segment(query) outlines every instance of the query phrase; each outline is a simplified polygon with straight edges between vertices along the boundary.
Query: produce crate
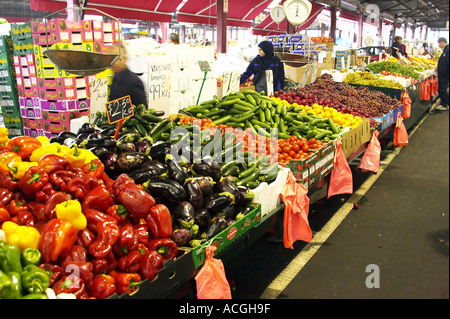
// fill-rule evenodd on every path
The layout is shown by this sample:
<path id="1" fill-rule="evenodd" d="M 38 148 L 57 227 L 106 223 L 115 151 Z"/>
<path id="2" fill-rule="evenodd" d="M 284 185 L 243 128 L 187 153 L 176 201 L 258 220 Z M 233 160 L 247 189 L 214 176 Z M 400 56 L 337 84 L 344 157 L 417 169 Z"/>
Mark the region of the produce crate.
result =
<path id="1" fill-rule="evenodd" d="M 352 130 L 341 135 L 342 149 L 346 158 L 348 157 L 355 151 L 363 144 L 368 141 L 371 137 L 370 126 L 370 120 L 367 118 L 363 118 L 363 119 L 359 126 L 353 129 Z"/>
<path id="2" fill-rule="evenodd" d="M 212 238 L 202 245 L 192 249 L 186 247 L 187 250 L 192 250 L 192 257 L 195 268 L 199 267 L 204 263 L 206 258 L 205 251 L 206 247 L 210 245 L 216 245 L 217 249 L 215 253 L 217 255 L 238 238 L 244 234 L 261 221 L 261 205 L 257 204 L 253 210 L 246 215 L 241 219 L 228 227 L 224 230 Z"/>
<path id="3" fill-rule="evenodd" d="M 387 114 L 385 114 L 381 117 L 373 117 L 370 119 L 374 119 L 378 124 L 379 122 L 379 130 L 383 130 L 390 126 L 394 121 L 394 111 L 391 111 Z"/>
<path id="4" fill-rule="evenodd" d="M 159 271 L 156 277 L 151 282 L 147 279 L 143 279 L 137 290 L 130 295 L 126 293 L 120 295 L 114 294 L 107 299 L 155 299 L 164 298 L 169 293 L 181 284 L 192 277 L 195 272 L 194 260 L 193 260 L 191 251 L 180 250 L 176 259 L 171 258 L 164 262 L 163 266 Z"/>
<path id="5" fill-rule="evenodd" d="M 304 184 L 308 188 L 313 184 L 319 180 L 324 176 L 330 172 L 333 167 L 334 163 L 335 141 L 330 141 L 321 148 L 307 158 L 300 160 L 293 160 L 288 163 L 286 167 L 290 168 L 293 174 L 297 181 Z"/>

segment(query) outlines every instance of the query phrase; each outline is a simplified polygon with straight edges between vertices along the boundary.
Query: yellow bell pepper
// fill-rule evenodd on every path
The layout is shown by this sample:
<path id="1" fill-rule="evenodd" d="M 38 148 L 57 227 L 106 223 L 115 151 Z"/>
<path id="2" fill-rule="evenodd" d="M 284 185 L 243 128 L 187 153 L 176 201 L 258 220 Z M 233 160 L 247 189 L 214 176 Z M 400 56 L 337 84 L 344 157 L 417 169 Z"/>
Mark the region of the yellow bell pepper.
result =
<path id="1" fill-rule="evenodd" d="M 16 161 L 11 163 L 10 163 L 6 166 L 9 168 L 11 176 L 16 179 L 21 179 L 24 175 L 28 168 L 32 166 L 38 166 L 38 162 L 26 162 Z"/>
<path id="2" fill-rule="evenodd" d="M 68 200 L 55 206 L 55 210 L 57 218 L 69 222 L 74 226 L 76 230 L 82 230 L 86 228 L 87 224 L 87 220 L 85 216 L 82 212 L 81 203 L 77 200 Z"/>
<path id="3" fill-rule="evenodd" d="M 81 149 L 80 150 L 76 144 L 72 148 L 64 153 L 64 156 L 70 164 L 71 164 L 72 168 L 81 168 L 84 166 L 86 159 L 86 151 L 88 150 Z"/>
<path id="4" fill-rule="evenodd" d="M 38 136 L 37 139 L 41 142 L 42 146 L 45 146 L 50 144 L 50 141 L 48 137 L 44 136 Z"/>
<path id="5" fill-rule="evenodd" d="M 85 151 L 86 156 L 85 163 L 86 165 L 86 163 L 90 163 L 92 161 L 96 159 L 97 159 L 99 158 L 90 151 L 88 150 L 82 150 Z"/>
<path id="6" fill-rule="evenodd" d="M 71 150 L 71 148 L 70 148 L 66 145 L 62 144 L 64 145 L 60 145 L 60 149 L 57 155 L 59 155 L 64 156 L 66 152 Z"/>
<path id="7" fill-rule="evenodd" d="M 6 243 L 15 245 L 22 251 L 27 248 L 34 248 L 38 249 L 39 245 L 40 238 L 40 234 L 36 228 L 28 226 L 20 226 L 12 221 L 7 221 L 2 224 L 2 229 L 5 233 Z"/>
<path id="8" fill-rule="evenodd" d="M 8 129 L 5 127 L 0 127 L 0 146 L 7 146 L 8 142 L 9 142 L 8 133 Z"/>
<path id="9" fill-rule="evenodd" d="M 37 162 L 42 157 L 49 154 L 54 154 L 58 155 L 61 149 L 61 145 L 58 143 L 53 143 L 46 145 L 38 148 L 34 150 L 30 156 L 30 161 Z"/>
<path id="10" fill-rule="evenodd" d="M 13 162 L 22 162 L 22 160 L 20 156 L 13 152 L 8 152 L 0 154 L 0 172 L 9 172 L 8 166 L 7 165 Z"/>

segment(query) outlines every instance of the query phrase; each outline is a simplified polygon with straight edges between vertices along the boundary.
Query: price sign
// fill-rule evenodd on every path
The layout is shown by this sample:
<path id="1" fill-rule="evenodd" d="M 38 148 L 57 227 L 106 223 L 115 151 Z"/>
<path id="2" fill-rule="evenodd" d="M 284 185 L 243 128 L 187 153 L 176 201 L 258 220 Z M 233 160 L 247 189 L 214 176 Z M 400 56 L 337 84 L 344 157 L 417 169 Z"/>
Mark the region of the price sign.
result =
<path id="1" fill-rule="evenodd" d="M 304 87 L 306 85 L 307 81 L 309 78 L 311 74 L 312 70 L 312 64 L 308 64 L 302 78 L 299 83 L 299 87 Z"/>
<path id="2" fill-rule="evenodd" d="M 351 57 L 349 54 L 347 57 L 347 63 L 346 67 L 347 71 L 349 70 L 351 62 Z"/>
<path id="3" fill-rule="evenodd" d="M 317 76 L 318 68 L 318 62 L 315 62 L 313 65 L 311 76 L 311 83 L 312 83 L 316 80 Z"/>
<path id="4" fill-rule="evenodd" d="M 134 115 L 133 107 L 131 101 L 131 99 L 129 95 L 117 99 L 109 102 L 105 104 L 108 121 L 111 124 L 125 119 Z"/>
<path id="5" fill-rule="evenodd" d="M 231 72 L 224 72 L 223 79 L 223 96 L 227 95 L 231 93 L 235 93 L 239 92 L 240 80 L 240 72 L 238 71 L 233 71 Z"/>
<path id="6" fill-rule="evenodd" d="M 273 95 L 273 71 L 271 70 L 267 70 L 265 71 L 266 77 L 267 90 L 266 95 L 269 96 Z"/>
<path id="7" fill-rule="evenodd" d="M 210 66 L 208 61 L 198 61 L 198 63 L 202 72 L 206 72 L 204 71 L 210 72 L 211 70 Z"/>
<path id="8" fill-rule="evenodd" d="M 90 120 L 91 122 L 95 119 L 97 111 L 102 112 L 108 100 L 107 87 L 108 89 L 107 81 L 107 77 L 104 78 L 95 78 L 91 79 L 90 83 L 91 87 L 90 106 Z"/>

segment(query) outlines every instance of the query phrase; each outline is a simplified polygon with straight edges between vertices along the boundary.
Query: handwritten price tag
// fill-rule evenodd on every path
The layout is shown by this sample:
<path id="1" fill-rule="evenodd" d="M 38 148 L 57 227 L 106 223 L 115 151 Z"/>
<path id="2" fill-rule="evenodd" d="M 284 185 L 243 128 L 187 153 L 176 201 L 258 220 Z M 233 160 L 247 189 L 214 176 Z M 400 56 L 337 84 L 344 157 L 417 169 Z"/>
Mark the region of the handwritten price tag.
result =
<path id="1" fill-rule="evenodd" d="M 93 78 L 90 83 L 91 85 L 90 108 L 90 121 L 92 122 L 96 116 L 96 112 L 100 112 L 104 110 L 105 105 L 108 100 L 108 96 L 107 91 L 108 87 L 107 82 L 107 77 L 103 78 Z"/>
<path id="2" fill-rule="evenodd" d="M 223 79 L 223 93 L 221 93 L 225 96 L 231 93 L 235 93 L 239 92 L 240 80 L 240 72 L 238 71 L 233 71 L 231 72 L 224 72 Z"/>
<path id="3" fill-rule="evenodd" d="M 274 89 L 273 82 L 273 71 L 271 70 L 266 70 L 265 72 L 266 76 L 267 90 L 266 95 L 269 96 L 273 95 L 273 87 Z"/>
<path id="4" fill-rule="evenodd" d="M 304 87 L 306 85 L 307 81 L 309 78 L 311 74 L 312 70 L 313 69 L 312 64 L 308 64 L 302 78 L 299 83 L 299 87 Z"/>
<path id="5" fill-rule="evenodd" d="M 108 121 L 111 124 L 132 116 L 134 115 L 133 107 L 131 101 L 131 99 L 129 95 L 117 99 L 109 102 L 105 104 Z"/>

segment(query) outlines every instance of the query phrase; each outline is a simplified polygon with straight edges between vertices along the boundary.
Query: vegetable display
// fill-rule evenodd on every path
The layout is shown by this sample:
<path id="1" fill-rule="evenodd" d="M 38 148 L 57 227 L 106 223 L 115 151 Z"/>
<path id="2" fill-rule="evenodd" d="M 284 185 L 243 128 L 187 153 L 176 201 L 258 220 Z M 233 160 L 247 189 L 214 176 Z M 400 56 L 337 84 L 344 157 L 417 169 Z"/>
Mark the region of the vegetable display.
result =
<path id="1" fill-rule="evenodd" d="M 378 77 L 372 73 L 368 72 L 356 72 L 354 73 L 349 73 L 344 80 L 344 82 L 352 84 L 364 85 L 382 87 L 401 89 L 404 87 L 396 82 L 389 80 L 382 79 Z"/>
<path id="2" fill-rule="evenodd" d="M 424 70 L 422 67 L 406 66 L 399 63 L 388 63 L 384 61 L 382 62 L 378 62 L 372 63 L 366 66 L 366 68 L 372 72 L 376 73 L 380 73 L 384 71 L 393 73 L 397 73 L 402 74 L 406 76 L 408 76 L 414 79 L 419 79 L 420 77 L 419 73 L 417 72 L 423 72 Z M 387 63 L 387 68 L 386 66 Z"/>

